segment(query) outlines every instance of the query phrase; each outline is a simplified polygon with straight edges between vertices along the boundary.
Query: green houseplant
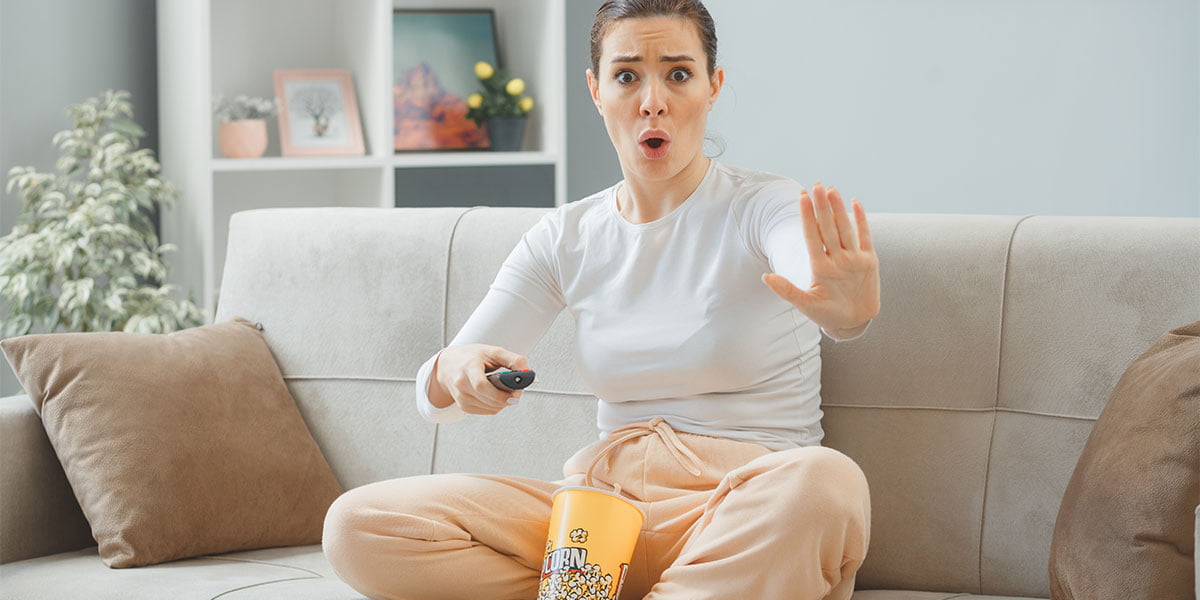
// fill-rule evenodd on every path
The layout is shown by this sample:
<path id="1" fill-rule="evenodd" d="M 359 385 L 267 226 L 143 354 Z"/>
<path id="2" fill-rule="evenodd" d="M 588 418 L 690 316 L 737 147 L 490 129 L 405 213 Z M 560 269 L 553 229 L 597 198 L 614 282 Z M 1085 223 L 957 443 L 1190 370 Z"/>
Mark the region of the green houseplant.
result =
<path id="1" fill-rule="evenodd" d="M 52 141 L 62 152 L 54 173 L 38 173 L 31 167 L 13 167 L 9 172 L 7 191 L 17 190 L 23 201 L 23 210 L 14 229 L 0 239 L 0 306 L 9 308 L 0 321 L 5 337 L 28 334 L 39 320 L 51 334 L 63 326 L 69 331 L 113 331 L 162 333 L 201 324 L 205 317 L 192 300 L 178 301 L 171 296 L 179 287 L 163 283 L 168 269 L 162 255 L 175 249 L 173 244 L 159 244 L 151 219 L 145 212 L 173 205 L 179 192 L 157 176 L 161 169 L 150 149 L 138 149 L 138 140 L 146 134 L 134 121 L 128 91 L 109 91 L 66 109 L 75 127 L 57 133 Z"/>
<path id="2" fill-rule="evenodd" d="M 480 61 L 475 64 L 475 73 L 483 87 L 482 91 L 471 94 L 466 100 L 468 108 L 467 118 L 474 120 L 479 127 L 487 126 L 491 149 L 502 151 L 515 151 L 521 148 L 527 114 L 533 109 L 534 101 L 530 96 L 520 97 L 525 90 L 525 82 L 519 78 L 512 78 L 504 69 L 495 69 L 489 63 Z"/>

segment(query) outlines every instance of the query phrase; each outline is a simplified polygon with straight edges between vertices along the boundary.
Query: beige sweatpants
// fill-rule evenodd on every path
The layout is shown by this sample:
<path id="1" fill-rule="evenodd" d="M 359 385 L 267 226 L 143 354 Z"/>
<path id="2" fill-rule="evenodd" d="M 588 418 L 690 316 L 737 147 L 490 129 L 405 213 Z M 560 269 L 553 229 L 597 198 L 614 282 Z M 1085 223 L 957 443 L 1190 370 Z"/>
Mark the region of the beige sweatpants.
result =
<path id="1" fill-rule="evenodd" d="M 371 483 L 345 492 L 329 508 L 324 527 L 323 550 L 340 579 L 371 599 L 434 600 L 536 600 L 554 491 L 565 485 L 585 485 L 618 491 L 641 508 L 646 517 L 620 599 L 681 600 L 752 598 L 756 600 L 846 600 L 852 595 L 855 575 L 866 555 L 869 542 L 870 504 L 867 481 L 858 465 L 841 451 L 819 446 L 773 451 L 761 445 L 676 431 L 660 417 L 625 427 L 581 449 L 564 464 L 562 480 L 551 482 L 524 477 L 477 474 L 441 474 L 407 477 Z"/>

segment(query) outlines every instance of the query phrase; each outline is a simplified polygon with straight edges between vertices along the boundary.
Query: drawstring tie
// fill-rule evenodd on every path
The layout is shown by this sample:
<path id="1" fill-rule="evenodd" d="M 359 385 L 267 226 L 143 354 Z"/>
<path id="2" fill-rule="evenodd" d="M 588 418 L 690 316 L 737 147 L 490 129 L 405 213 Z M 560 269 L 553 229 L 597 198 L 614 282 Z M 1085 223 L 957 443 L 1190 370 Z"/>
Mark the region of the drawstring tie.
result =
<path id="1" fill-rule="evenodd" d="M 661 417 L 654 417 L 647 423 L 636 423 L 617 429 L 610 433 L 609 438 L 613 440 L 599 452 L 592 460 L 586 472 L 585 479 L 585 484 L 590 487 L 594 487 L 592 476 L 593 470 L 602 458 L 606 458 L 605 464 L 607 469 L 611 469 L 611 451 L 624 442 L 639 437 L 658 433 L 668 449 L 683 468 L 693 475 L 698 476 L 702 474 L 701 462 L 697 455 L 681 441 L 668 423 Z M 614 484 L 614 492 L 620 496 L 620 484 Z M 622 435 L 613 439 L 618 433 Z"/>

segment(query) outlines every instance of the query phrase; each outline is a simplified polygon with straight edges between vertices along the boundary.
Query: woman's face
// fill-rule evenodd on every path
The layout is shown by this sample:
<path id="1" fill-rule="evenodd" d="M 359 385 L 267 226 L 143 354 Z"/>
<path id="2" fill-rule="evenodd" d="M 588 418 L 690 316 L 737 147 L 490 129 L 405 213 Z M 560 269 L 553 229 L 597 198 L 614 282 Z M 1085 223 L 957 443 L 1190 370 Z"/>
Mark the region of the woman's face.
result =
<path id="1" fill-rule="evenodd" d="M 615 20 L 601 43 L 600 73 L 587 72 L 588 83 L 594 103 L 604 119 L 607 131 L 616 149 L 624 174 L 648 180 L 670 179 L 700 157 L 708 115 L 724 81 L 724 71 L 718 66 L 710 79 L 707 72 L 707 59 L 696 26 L 687 18 L 667 16 Z"/>

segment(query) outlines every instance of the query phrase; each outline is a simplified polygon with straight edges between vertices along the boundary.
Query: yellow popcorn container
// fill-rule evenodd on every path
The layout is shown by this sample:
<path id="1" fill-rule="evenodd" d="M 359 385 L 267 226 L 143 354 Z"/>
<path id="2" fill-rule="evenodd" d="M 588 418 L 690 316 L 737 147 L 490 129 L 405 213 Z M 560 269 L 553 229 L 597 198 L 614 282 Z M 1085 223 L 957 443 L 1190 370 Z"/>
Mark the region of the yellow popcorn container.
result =
<path id="1" fill-rule="evenodd" d="M 619 596 L 644 520 L 644 515 L 639 508 L 627 499 L 614 492 L 585 486 L 566 486 L 554 492 L 548 538 L 539 587 L 538 600 L 615 600 Z"/>

